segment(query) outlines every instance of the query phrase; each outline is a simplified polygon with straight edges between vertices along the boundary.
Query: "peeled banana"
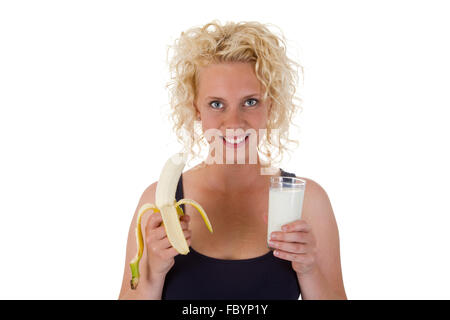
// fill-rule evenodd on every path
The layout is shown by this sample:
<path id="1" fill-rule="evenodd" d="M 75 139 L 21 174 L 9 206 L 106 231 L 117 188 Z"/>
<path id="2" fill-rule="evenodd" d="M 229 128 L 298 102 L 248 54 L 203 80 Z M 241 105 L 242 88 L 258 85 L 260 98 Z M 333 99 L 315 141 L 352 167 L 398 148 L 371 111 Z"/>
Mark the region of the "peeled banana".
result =
<path id="1" fill-rule="evenodd" d="M 167 160 L 162 170 L 156 187 L 155 200 L 156 205 L 148 203 L 142 205 L 138 212 L 136 227 L 137 252 L 135 257 L 131 260 L 130 265 L 132 276 L 130 283 L 133 290 L 137 288 L 140 276 L 139 269 L 139 262 L 142 257 L 144 248 L 144 242 L 141 227 L 141 219 L 143 215 L 151 210 L 154 212 L 161 212 L 164 227 L 170 244 L 181 254 L 187 254 L 189 250 L 179 219 L 184 213 L 180 206 L 182 204 L 189 204 L 195 207 L 201 215 L 209 231 L 213 232 L 211 224 L 204 210 L 199 203 L 190 199 L 182 199 L 176 203 L 175 195 L 178 182 L 186 163 L 183 153 L 178 153 Z"/>

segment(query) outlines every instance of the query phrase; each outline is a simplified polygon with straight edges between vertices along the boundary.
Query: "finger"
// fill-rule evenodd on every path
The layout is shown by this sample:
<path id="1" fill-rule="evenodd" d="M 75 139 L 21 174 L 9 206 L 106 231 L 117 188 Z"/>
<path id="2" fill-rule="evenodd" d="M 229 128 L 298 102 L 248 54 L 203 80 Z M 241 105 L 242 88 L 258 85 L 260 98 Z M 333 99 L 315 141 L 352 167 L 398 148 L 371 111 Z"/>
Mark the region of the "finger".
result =
<path id="1" fill-rule="evenodd" d="M 180 224 L 183 230 L 189 229 L 188 228 L 188 227 L 190 220 L 190 216 L 185 214 L 186 215 L 181 216 L 180 220 Z"/>
<path id="2" fill-rule="evenodd" d="M 151 246 L 155 249 L 159 249 L 161 250 L 170 248 L 172 246 L 166 234 L 164 229 L 164 236 L 161 238 L 155 241 L 155 243 Z M 192 235 L 192 231 L 190 230 L 186 230 L 182 232 L 186 240 L 190 239 Z"/>
<path id="3" fill-rule="evenodd" d="M 271 233 L 271 235 L 270 239 L 273 240 L 288 242 L 304 243 L 308 243 L 312 242 L 311 237 L 311 233 L 307 232 L 283 232 L 275 231 Z"/>
<path id="4" fill-rule="evenodd" d="M 190 216 L 186 214 L 185 213 L 182 217 L 181 215 L 180 221 L 184 221 L 189 222 L 190 220 Z"/>
<path id="5" fill-rule="evenodd" d="M 304 220 L 299 219 L 287 224 L 283 225 L 282 227 L 282 231 L 286 231 L 289 232 L 294 231 L 307 232 L 311 231 L 311 228 L 309 224 Z"/>
<path id="6" fill-rule="evenodd" d="M 180 223 L 181 227 L 183 230 L 187 230 L 189 226 L 189 223 L 185 221 L 181 221 Z"/>
<path id="7" fill-rule="evenodd" d="M 143 236 L 149 241 L 152 239 L 159 239 L 162 237 L 157 230 L 160 228 L 162 222 L 162 218 L 160 213 L 159 212 L 151 215 L 145 223 L 144 234 Z"/>
<path id="8" fill-rule="evenodd" d="M 161 254 L 162 257 L 167 260 L 172 258 L 179 254 L 179 253 L 175 248 L 171 247 L 170 248 L 164 249 Z"/>
<path id="9" fill-rule="evenodd" d="M 159 240 L 164 239 L 162 238 L 167 238 L 167 233 L 164 225 L 161 225 L 161 226 L 154 230 L 154 239 Z"/>
<path id="10" fill-rule="evenodd" d="M 152 214 L 151 214 L 147 221 L 146 230 L 146 232 L 148 232 L 153 229 L 155 229 L 161 225 L 162 221 L 162 217 L 160 212 L 156 212 Z"/>
<path id="11" fill-rule="evenodd" d="M 296 254 L 277 249 L 278 250 L 274 250 L 273 254 L 277 257 L 281 259 L 287 260 L 292 262 L 296 262 L 305 263 L 309 261 L 308 254 Z"/>
<path id="12" fill-rule="evenodd" d="M 189 229 L 185 230 L 183 232 L 185 239 L 187 239 L 191 237 L 192 233 L 193 232 Z"/>
<path id="13" fill-rule="evenodd" d="M 172 258 L 175 256 L 179 254 L 179 253 L 176 249 L 171 246 L 170 247 L 163 249 L 161 255 L 163 258 L 168 259 Z M 188 246 L 192 245 L 191 244 L 191 240 L 190 236 L 186 239 Z"/>
<path id="14" fill-rule="evenodd" d="M 306 253 L 310 250 L 308 250 L 308 245 L 300 243 L 287 242 L 277 241 L 269 241 L 269 246 L 272 248 L 277 249 L 291 253 L 297 254 Z"/>

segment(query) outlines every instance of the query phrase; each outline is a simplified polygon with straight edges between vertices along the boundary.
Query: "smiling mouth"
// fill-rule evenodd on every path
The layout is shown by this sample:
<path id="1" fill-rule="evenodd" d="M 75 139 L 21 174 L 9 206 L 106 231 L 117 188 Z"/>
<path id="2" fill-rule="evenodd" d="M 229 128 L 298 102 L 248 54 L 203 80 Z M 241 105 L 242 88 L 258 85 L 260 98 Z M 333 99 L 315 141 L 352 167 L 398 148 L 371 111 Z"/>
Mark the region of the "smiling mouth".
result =
<path id="1" fill-rule="evenodd" d="M 248 140 L 248 138 L 250 134 L 247 134 L 247 135 L 239 137 L 227 138 L 223 136 L 222 137 L 223 140 L 227 146 L 237 146 L 241 145 Z"/>

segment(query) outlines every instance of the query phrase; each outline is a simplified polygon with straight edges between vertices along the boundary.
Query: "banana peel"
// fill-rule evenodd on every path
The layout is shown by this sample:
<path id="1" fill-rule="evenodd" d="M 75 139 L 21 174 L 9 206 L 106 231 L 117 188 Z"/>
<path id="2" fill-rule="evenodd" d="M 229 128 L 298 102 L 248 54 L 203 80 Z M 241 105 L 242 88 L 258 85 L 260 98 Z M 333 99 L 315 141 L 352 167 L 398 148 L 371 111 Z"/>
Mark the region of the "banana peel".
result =
<path id="1" fill-rule="evenodd" d="M 177 202 L 175 199 L 176 188 L 183 169 L 184 169 L 185 163 L 183 154 L 178 153 L 167 160 L 160 175 L 157 186 L 155 196 L 155 200 L 156 204 L 146 203 L 139 208 L 135 232 L 136 233 L 137 249 L 136 255 L 130 262 L 132 278 L 130 282 L 131 289 L 135 290 L 138 285 L 140 276 L 139 269 L 139 263 L 142 257 L 144 248 L 144 241 L 141 226 L 141 220 L 143 215 L 148 212 L 160 212 L 163 220 L 163 224 L 169 241 L 172 247 L 176 249 L 178 253 L 185 255 L 190 251 L 180 223 L 180 218 L 185 214 L 180 206 L 183 204 L 189 204 L 196 208 L 202 217 L 209 231 L 213 232 L 212 226 L 206 213 L 199 203 L 190 199 L 182 199 Z"/>

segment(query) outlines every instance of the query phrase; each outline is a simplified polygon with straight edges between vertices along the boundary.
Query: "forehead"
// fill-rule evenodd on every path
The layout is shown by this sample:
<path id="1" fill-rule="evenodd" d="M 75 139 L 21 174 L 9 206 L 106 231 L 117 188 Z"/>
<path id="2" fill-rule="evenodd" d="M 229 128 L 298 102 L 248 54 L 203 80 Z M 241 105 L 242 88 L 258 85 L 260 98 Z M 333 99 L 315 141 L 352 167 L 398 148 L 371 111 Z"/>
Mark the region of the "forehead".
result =
<path id="1" fill-rule="evenodd" d="M 252 90 L 258 92 L 260 91 L 261 87 L 260 83 L 257 78 L 254 69 L 254 63 L 234 62 L 229 63 L 222 63 L 212 64 L 199 68 L 198 88 L 200 92 L 213 90 L 218 91 L 223 91 L 230 92 L 228 91 Z"/>

